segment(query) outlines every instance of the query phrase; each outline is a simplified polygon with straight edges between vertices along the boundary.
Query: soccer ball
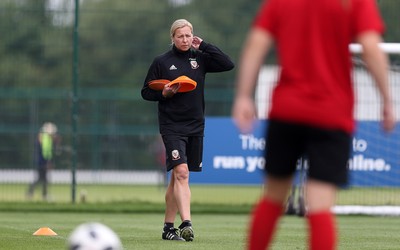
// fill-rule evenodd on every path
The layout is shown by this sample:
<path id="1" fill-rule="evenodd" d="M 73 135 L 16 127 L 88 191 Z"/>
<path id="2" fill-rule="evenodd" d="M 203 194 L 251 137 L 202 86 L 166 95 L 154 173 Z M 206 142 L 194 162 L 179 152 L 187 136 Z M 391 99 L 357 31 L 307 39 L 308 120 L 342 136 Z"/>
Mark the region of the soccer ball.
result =
<path id="1" fill-rule="evenodd" d="M 94 222 L 82 224 L 75 228 L 71 234 L 68 239 L 68 249 L 71 250 L 122 250 L 122 245 L 120 240 L 116 233 L 104 224 Z"/>

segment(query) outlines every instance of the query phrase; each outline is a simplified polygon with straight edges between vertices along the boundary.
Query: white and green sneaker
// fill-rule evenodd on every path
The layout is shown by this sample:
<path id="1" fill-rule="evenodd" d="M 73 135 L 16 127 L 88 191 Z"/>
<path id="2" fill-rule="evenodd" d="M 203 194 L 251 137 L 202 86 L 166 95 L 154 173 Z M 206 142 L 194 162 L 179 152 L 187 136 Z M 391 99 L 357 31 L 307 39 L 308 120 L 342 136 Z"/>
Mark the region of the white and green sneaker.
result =
<path id="1" fill-rule="evenodd" d="M 192 223 L 189 221 L 184 221 L 179 227 L 179 233 L 180 237 L 181 237 L 186 241 L 193 241 L 194 239 L 194 232 L 192 227 Z"/>
<path id="2" fill-rule="evenodd" d="M 183 238 L 178 235 L 178 229 L 173 227 L 169 228 L 164 228 L 162 234 L 162 239 L 165 240 L 171 240 L 182 241 L 186 241 Z"/>

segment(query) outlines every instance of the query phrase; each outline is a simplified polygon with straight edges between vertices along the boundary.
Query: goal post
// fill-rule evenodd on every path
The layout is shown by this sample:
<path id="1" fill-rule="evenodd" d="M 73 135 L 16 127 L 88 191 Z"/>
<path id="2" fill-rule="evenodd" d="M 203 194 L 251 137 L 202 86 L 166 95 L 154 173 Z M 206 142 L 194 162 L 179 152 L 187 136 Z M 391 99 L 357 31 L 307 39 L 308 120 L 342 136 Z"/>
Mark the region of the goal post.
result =
<path id="1" fill-rule="evenodd" d="M 385 52 L 389 54 L 400 54 L 400 43 L 380 43 L 379 45 L 381 49 Z M 360 44 L 356 44 L 354 43 L 349 45 L 350 52 L 355 53 L 353 54 L 358 54 L 362 52 L 362 47 Z"/>
<path id="2" fill-rule="evenodd" d="M 342 190 L 338 195 L 338 199 L 337 204 L 333 210 L 336 214 L 357 214 L 380 215 L 392 215 L 396 216 L 400 215 L 400 130 L 398 126 L 391 134 L 385 134 L 380 127 L 381 113 L 382 106 L 380 97 L 370 74 L 366 69 L 364 64 L 359 56 L 362 52 L 362 47 L 358 44 L 352 44 L 348 47 L 353 55 L 353 68 L 352 72 L 355 95 L 356 99 L 355 106 L 355 118 L 357 122 L 357 129 L 353 141 L 353 153 L 349 163 L 351 181 L 350 182 L 351 188 Z M 400 116 L 400 75 L 399 66 L 390 62 L 388 70 L 390 90 L 395 108 L 397 120 Z M 400 43 L 380 43 L 380 48 L 390 56 L 388 58 L 400 56 Z M 369 151 L 367 156 L 366 152 Z"/>

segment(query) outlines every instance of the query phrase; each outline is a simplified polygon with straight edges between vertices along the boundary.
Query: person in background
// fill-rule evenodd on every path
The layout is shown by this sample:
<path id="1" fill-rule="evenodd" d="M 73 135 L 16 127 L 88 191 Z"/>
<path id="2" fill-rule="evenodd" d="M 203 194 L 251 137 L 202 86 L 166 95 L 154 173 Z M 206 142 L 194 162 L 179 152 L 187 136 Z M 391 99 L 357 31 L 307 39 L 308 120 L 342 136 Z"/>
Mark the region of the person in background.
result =
<path id="1" fill-rule="evenodd" d="M 48 170 L 53 167 L 53 157 L 55 146 L 58 140 L 57 131 L 56 125 L 50 122 L 45 122 L 42 126 L 36 140 L 35 147 L 35 160 L 37 163 L 37 177 L 35 181 L 29 186 L 27 194 L 28 198 L 33 199 L 34 191 L 37 185 L 42 184 L 42 197 L 45 201 L 49 199 L 48 194 Z"/>
<path id="2" fill-rule="evenodd" d="M 355 125 L 353 114 L 354 99 L 351 76 L 351 58 L 348 45 L 353 42 L 361 44 L 363 51 L 363 58 L 374 79 L 382 99 L 382 126 L 385 131 L 391 131 L 395 125 L 393 106 L 388 85 L 387 58 L 378 45 L 382 40 L 381 34 L 385 28 L 374 0 L 264 0 L 253 22 L 242 51 L 236 83 L 236 91 L 232 114 L 236 124 L 244 132 L 250 132 L 256 115 L 254 92 L 259 69 L 272 46 L 276 45 L 281 70 L 278 82 L 273 91 L 268 127 L 266 132 L 265 169 L 265 188 L 263 196 L 254 208 L 249 225 L 247 248 L 252 250 L 269 248 L 279 219 L 283 212 L 292 182 L 297 160 L 304 154 L 309 160 L 308 178 L 306 185 L 306 202 L 309 233 L 309 249 L 318 250 L 331 250 L 337 247 L 336 225 L 334 216 L 331 211 L 338 188 L 347 184 L 348 178 L 347 164 L 351 150 L 351 140 Z"/>
<path id="3" fill-rule="evenodd" d="M 166 206 L 162 239 L 167 240 L 191 241 L 195 238 L 192 226 L 190 204 L 191 194 L 189 186 L 189 171 L 198 172 L 202 171 L 203 140 L 205 123 L 205 106 L 204 93 L 206 73 L 227 71 L 233 69 L 234 65 L 230 58 L 214 45 L 193 34 L 193 27 L 191 23 L 184 19 L 175 20 L 170 29 L 170 36 L 172 43 L 171 49 L 154 59 L 147 73 L 141 93 L 145 100 L 158 102 L 158 110 L 159 128 L 166 151 L 166 171 L 171 171 L 170 178 L 165 197 Z M 179 92 L 179 84 L 172 85 L 166 84 L 161 92 L 149 88 L 149 81 L 160 79 L 165 79 L 171 81 L 183 75 L 188 77 L 197 82 L 197 87 L 189 92 Z M 179 211 L 182 222 L 178 229 L 174 228 L 175 217 Z"/>

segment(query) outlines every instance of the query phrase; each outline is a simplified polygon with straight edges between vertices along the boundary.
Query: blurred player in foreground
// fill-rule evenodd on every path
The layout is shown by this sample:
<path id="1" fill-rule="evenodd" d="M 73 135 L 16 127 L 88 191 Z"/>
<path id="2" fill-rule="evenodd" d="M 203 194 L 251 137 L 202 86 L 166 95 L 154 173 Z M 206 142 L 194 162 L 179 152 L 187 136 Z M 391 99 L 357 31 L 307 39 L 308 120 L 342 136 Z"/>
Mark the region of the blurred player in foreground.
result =
<path id="1" fill-rule="evenodd" d="M 378 47 L 384 26 L 374 0 L 265 0 L 255 18 L 242 51 L 237 79 L 237 89 L 233 107 L 233 116 L 238 127 L 244 132 L 250 132 L 256 115 L 254 99 L 254 92 L 259 70 L 272 45 L 276 43 L 281 70 L 278 82 L 272 96 L 272 106 L 269 112 L 269 122 L 265 155 L 266 161 L 265 194 L 254 208 L 249 228 L 248 249 L 267 249 L 271 242 L 279 219 L 283 213 L 295 170 L 297 159 L 303 154 L 307 155 L 309 162 L 309 170 L 306 188 L 307 219 L 309 227 L 309 243 L 310 249 L 326 250 L 335 249 L 337 245 L 335 219 L 331 211 L 338 187 L 347 183 L 348 174 L 347 163 L 351 150 L 351 139 L 355 124 L 353 116 L 354 99 L 351 78 L 351 63 L 349 44 L 354 41 L 361 44 L 364 52 L 363 58 L 375 81 L 382 99 L 382 125 L 384 130 L 389 131 L 394 128 L 395 121 L 391 97 L 388 90 L 387 57 Z"/>
<path id="2" fill-rule="evenodd" d="M 171 171 L 171 176 L 165 196 L 166 205 L 164 227 L 161 239 L 168 240 L 193 241 L 194 236 L 191 219 L 190 203 L 191 195 L 189 184 L 189 171 L 202 172 L 203 139 L 205 122 L 204 113 L 205 109 L 204 92 L 206 73 L 227 71 L 232 69 L 234 65 L 230 58 L 215 46 L 204 41 L 199 37 L 193 35 L 193 25 L 185 19 L 178 19 L 172 25 L 170 31 L 170 37 L 172 41 L 172 48 L 165 53 L 155 58 L 148 71 L 141 93 L 143 98 L 150 101 L 158 101 L 158 109 L 159 127 L 166 150 L 167 171 Z M 173 80 L 184 75 L 197 82 L 197 86 L 193 91 L 183 93 L 179 92 L 179 84 L 169 86 L 168 83 L 160 92 L 149 88 L 149 81 L 160 79 Z M 174 228 L 175 217 L 179 211 L 182 222 L 178 229 Z"/>

